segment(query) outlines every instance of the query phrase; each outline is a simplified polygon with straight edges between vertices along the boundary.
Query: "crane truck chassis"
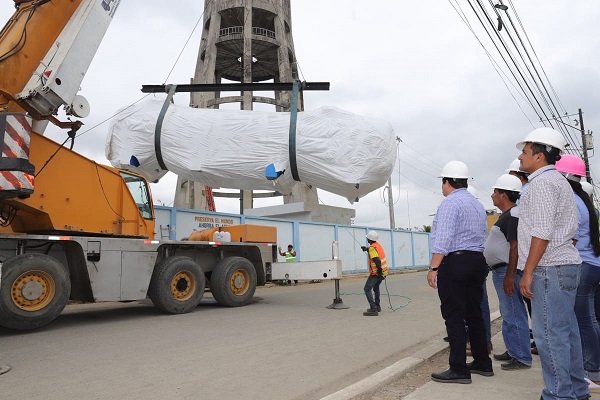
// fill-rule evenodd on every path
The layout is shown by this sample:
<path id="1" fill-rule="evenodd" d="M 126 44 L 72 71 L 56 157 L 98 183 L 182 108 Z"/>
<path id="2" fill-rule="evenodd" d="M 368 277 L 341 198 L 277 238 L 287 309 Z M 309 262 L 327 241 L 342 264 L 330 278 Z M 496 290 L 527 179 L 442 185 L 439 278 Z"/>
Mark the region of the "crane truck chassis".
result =
<path id="1" fill-rule="evenodd" d="M 73 236 L 3 234 L 0 240 L 0 256 L 3 260 L 0 269 L 0 325 L 12 329 L 36 329 L 52 321 L 62 312 L 69 300 L 81 302 L 128 301 L 150 298 L 156 307 L 165 312 L 174 314 L 191 312 L 200 303 L 206 287 L 210 287 L 212 295 L 221 306 L 234 307 L 247 305 L 251 300 L 258 285 L 264 285 L 270 275 L 276 249 L 273 244 L 166 241 L 146 239 Z"/>
<path id="2" fill-rule="evenodd" d="M 162 311 L 173 314 L 190 312 L 199 304 L 207 286 L 218 304 L 230 307 L 245 306 L 251 301 L 257 286 L 263 285 L 270 279 L 340 279 L 342 274 L 341 261 L 336 256 L 334 260 L 296 263 L 293 268 L 283 263 L 276 265 L 277 253 L 275 239 L 240 240 L 231 242 L 155 240 L 155 218 L 151 194 L 147 181 L 136 173 L 101 165 L 65 147 L 43 136 L 47 121 L 66 130 L 73 143 L 80 121 L 62 122 L 55 117 L 62 106 L 68 114 L 82 119 L 89 114 L 89 103 L 78 93 L 83 78 L 120 2 L 101 0 L 14 0 L 16 11 L 0 32 L 0 131 L 3 147 L 0 157 L 0 326 L 22 330 L 39 328 L 53 321 L 62 311 L 69 300 L 82 302 L 127 301 L 149 298 Z"/>

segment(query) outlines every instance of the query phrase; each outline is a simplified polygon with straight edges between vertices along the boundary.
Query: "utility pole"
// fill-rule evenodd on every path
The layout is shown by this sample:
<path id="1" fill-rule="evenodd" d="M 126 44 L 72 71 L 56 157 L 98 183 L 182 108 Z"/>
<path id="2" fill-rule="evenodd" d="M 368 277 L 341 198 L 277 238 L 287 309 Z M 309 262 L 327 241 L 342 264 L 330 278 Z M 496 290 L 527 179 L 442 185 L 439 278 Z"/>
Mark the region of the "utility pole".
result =
<path id="1" fill-rule="evenodd" d="M 394 230 L 395 228 L 395 220 L 393 202 L 392 187 L 391 174 L 388 180 L 388 201 L 389 205 L 390 221 L 390 229 Z"/>
<path id="2" fill-rule="evenodd" d="M 393 198 L 392 187 L 391 174 L 388 180 L 388 197 L 389 211 L 390 225 L 390 229 L 394 230 L 396 228 L 395 225 L 395 217 L 393 203 L 394 205 Z M 396 139 L 397 143 L 398 146 L 402 140 L 397 135 Z M 399 190 L 400 192 L 400 188 L 399 186 Z"/>
<path id="3" fill-rule="evenodd" d="M 583 114 L 581 109 L 579 109 L 579 121 L 582 138 L 582 142 L 583 160 L 585 164 L 586 172 L 586 178 L 587 182 L 591 183 L 591 177 L 588 158 L 586 138 L 585 135 L 585 131 L 583 119 Z"/>

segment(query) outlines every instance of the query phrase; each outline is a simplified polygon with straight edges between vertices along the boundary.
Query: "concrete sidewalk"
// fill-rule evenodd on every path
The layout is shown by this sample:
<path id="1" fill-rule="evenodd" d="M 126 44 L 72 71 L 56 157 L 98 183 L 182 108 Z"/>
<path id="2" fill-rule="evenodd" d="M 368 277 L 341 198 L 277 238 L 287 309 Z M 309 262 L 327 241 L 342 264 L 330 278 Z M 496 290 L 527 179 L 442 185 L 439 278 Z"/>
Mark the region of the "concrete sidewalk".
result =
<path id="1" fill-rule="evenodd" d="M 489 377 L 472 374 L 472 384 L 446 384 L 430 381 L 402 399 L 407 400 L 459 400 L 470 399 L 503 400 L 539 399 L 543 386 L 541 367 L 539 356 L 533 355 L 533 366 L 529 369 L 514 371 L 505 371 L 500 368 L 501 361 L 492 360 L 495 376 Z M 397 379 L 402 379 L 402 375 L 446 349 L 449 345 L 444 342 L 437 342 L 418 350 L 410 357 L 405 358 L 359 382 L 321 399 L 322 400 L 346 400 L 369 399 L 376 389 Z M 501 331 L 492 338 L 494 353 L 502 353 L 505 349 Z M 501 314 L 497 311 L 492 314 L 492 320 L 499 318 Z M 593 399 L 600 399 L 600 394 L 591 393 Z"/>
<path id="2" fill-rule="evenodd" d="M 501 361 L 493 360 L 494 376 L 488 377 L 472 374 L 472 384 L 444 384 L 431 381 L 404 398 L 406 400 L 460 400 L 477 398 L 488 400 L 502 400 L 539 399 L 543 385 L 539 356 L 533 355 L 533 366 L 529 369 L 514 371 L 505 371 L 500 368 Z M 502 334 L 498 332 L 492 340 L 495 353 L 502 353 L 505 349 Z"/>

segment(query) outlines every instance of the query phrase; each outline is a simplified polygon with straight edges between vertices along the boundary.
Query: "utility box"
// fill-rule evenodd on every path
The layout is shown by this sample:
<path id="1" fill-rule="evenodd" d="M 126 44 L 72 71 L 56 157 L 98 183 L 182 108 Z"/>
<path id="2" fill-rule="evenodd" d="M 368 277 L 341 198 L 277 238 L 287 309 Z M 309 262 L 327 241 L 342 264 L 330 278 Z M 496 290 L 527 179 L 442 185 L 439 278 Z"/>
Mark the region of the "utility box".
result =
<path id="1" fill-rule="evenodd" d="M 593 137 L 591 133 L 589 133 L 584 135 L 584 146 L 587 150 L 591 150 L 594 148 L 593 143 Z"/>
<path id="2" fill-rule="evenodd" d="M 243 224 L 242 225 L 226 226 L 221 228 L 222 230 L 231 233 L 231 242 L 243 242 L 266 243 L 277 243 L 277 227 L 257 225 Z"/>

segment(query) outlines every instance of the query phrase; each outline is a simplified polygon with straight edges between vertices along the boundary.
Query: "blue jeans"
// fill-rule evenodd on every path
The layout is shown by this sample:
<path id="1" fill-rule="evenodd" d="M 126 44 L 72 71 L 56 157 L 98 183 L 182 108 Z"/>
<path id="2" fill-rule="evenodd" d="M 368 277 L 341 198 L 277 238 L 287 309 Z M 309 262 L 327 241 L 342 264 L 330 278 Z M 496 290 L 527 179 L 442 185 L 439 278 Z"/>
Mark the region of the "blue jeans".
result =
<path id="1" fill-rule="evenodd" d="M 378 276 L 374 276 L 370 275 L 367 280 L 364 287 L 364 291 L 368 301 L 371 309 L 376 309 L 376 307 L 380 305 L 380 285 L 384 278 L 379 278 Z M 375 296 L 373 299 L 373 292 Z"/>
<path id="2" fill-rule="evenodd" d="M 481 304 L 482 317 L 483 319 L 485 330 L 487 342 L 488 344 L 491 343 L 491 321 L 489 301 L 487 291 L 487 286 L 485 280 L 482 287 L 483 293 Z"/>
<path id="3" fill-rule="evenodd" d="M 522 274 L 518 271 L 515 275 L 514 284 L 514 293 L 509 297 L 504 291 L 503 285 L 507 270 L 507 265 L 496 269 L 492 271 L 492 278 L 498 296 L 500 312 L 503 320 L 502 325 L 502 334 L 505 345 L 509 355 L 525 365 L 532 365 L 532 359 L 530 343 L 528 316 L 524 301 L 519 289 L 519 286 Z"/>
<path id="4" fill-rule="evenodd" d="M 589 389 L 584 377 L 582 358 L 581 341 L 574 309 L 581 264 L 575 265 L 551 266 L 550 267 L 538 266 L 534 269 L 531 290 L 534 294 L 532 301 L 532 311 L 533 333 L 539 354 L 542 367 L 542 375 L 546 387 L 542 391 L 543 399 L 581 399 L 589 397 Z"/>
<path id="5" fill-rule="evenodd" d="M 595 314 L 595 294 L 600 281 L 600 266 L 594 266 L 584 262 L 581 268 L 581 273 L 580 282 L 577 291 L 575 306 L 575 311 L 580 332 L 583 355 L 583 364 L 586 375 L 589 379 L 596 381 L 600 380 L 600 328 L 597 322 Z"/>

